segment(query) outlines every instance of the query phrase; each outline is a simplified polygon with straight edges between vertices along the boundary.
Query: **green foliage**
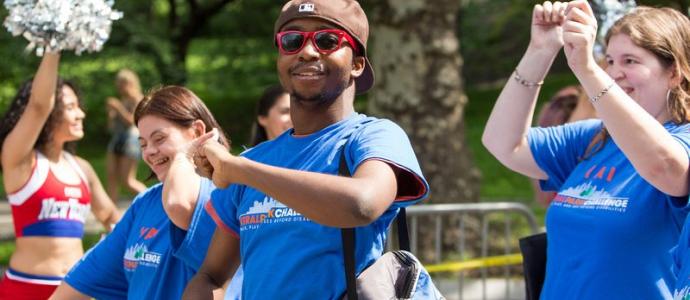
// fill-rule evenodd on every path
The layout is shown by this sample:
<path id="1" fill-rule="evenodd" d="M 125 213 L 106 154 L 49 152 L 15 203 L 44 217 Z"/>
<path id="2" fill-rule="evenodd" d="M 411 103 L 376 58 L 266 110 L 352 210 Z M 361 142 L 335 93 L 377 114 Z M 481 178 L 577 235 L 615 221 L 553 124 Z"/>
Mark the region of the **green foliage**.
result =
<path id="1" fill-rule="evenodd" d="M 0 242 L 0 266 L 8 266 L 9 264 L 10 257 L 14 251 L 16 247 L 15 246 L 14 241 L 3 241 L 5 242 Z"/>
<path id="2" fill-rule="evenodd" d="M 277 82 L 274 63 L 275 51 L 270 43 L 259 39 L 238 38 L 199 40 L 192 44 L 188 64 L 190 76 L 188 86 L 202 98 L 217 117 L 224 128 L 229 132 L 236 145 L 244 144 L 248 139 L 250 126 L 253 119 L 254 104 L 260 95 L 264 87 Z M 144 89 L 160 85 L 160 77 L 153 63 L 136 52 L 125 51 L 115 48 L 106 48 L 103 52 L 93 55 L 84 55 L 80 58 L 65 52 L 61 66 L 61 76 L 75 81 L 81 90 L 87 115 L 85 122 L 86 137 L 82 143 L 102 145 L 107 141 L 105 99 L 109 96 L 116 96 L 114 81 L 115 73 L 121 68 L 128 67 L 139 73 Z M 9 47 L 0 49 L 0 54 L 9 57 L 14 56 L 16 64 L 9 64 L 8 71 L 0 73 L 0 113 L 5 111 L 22 81 L 30 77 L 38 64 L 38 59 L 30 55 L 17 55 L 8 51 Z M 11 41 L 10 46 L 18 43 Z"/>
<path id="3" fill-rule="evenodd" d="M 276 19 L 284 2 L 278 2 L 274 0 L 254 0 L 244 1 L 238 0 L 230 5 L 222 12 L 218 16 L 211 20 L 204 30 L 203 35 L 207 37 L 253 37 L 267 40 L 267 42 L 272 43 L 273 26 Z"/>
<path id="4" fill-rule="evenodd" d="M 635 2 L 639 5 L 643 5 L 657 7 L 663 6 L 672 7 L 679 10 L 683 12 L 687 15 L 688 13 L 688 6 L 690 3 L 690 1 L 686 0 L 638 0 Z"/>
<path id="5" fill-rule="evenodd" d="M 195 41 L 192 45 L 188 62 L 189 77 L 188 86 L 204 100 L 233 141 L 234 147 L 248 143 L 250 128 L 254 118 L 254 105 L 265 87 L 278 82 L 275 67 L 276 52 L 270 39 L 252 38 L 226 38 L 224 39 L 205 39 Z"/>
<path id="6" fill-rule="evenodd" d="M 469 85 L 489 83 L 508 75 L 517 64 L 529 42 L 531 15 L 534 5 L 543 1 L 508 0 L 494 1 L 471 0 L 465 2 L 460 12 L 458 28 L 462 56 L 465 62 L 462 72 L 465 79 Z M 644 5 L 657 7 L 666 6 L 678 9 L 687 15 L 690 0 L 637 0 L 638 5 Z M 558 72 L 566 72 L 570 71 L 562 57 L 555 62 L 553 69 Z"/>
<path id="7" fill-rule="evenodd" d="M 225 130 L 229 132 L 236 147 L 246 143 L 253 118 L 254 104 L 266 86 L 277 83 L 275 72 L 275 62 L 276 51 L 272 41 L 273 23 L 281 6 L 270 0 L 237 1 L 223 8 L 204 30 L 190 45 L 186 66 L 188 77 L 187 85 L 201 97 L 217 117 Z M 172 65 L 171 43 L 168 30 L 170 5 L 166 0 L 138 1 L 117 1 L 115 7 L 125 13 L 125 18 L 114 23 L 112 35 L 102 52 L 78 57 L 68 52 L 64 53 L 61 66 L 61 76 L 74 80 L 81 89 L 87 114 L 85 123 L 86 137 L 81 144 L 102 145 L 107 141 L 105 103 L 106 96 L 115 96 L 114 75 L 120 69 L 126 67 L 139 73 L 144 90 L 166 83 L 166 78 L 172 78 L 169 72 L 175 72 L 173 66 L 167 69 L 161 66 Z M 21 82 L 31 77 L 38 65 L 39 59 L 32 53 L 21 53 L 27 43 L 22 37 L 12 37 L 4 30 L 0 35 L 3 46 L 0 50 L 0 55 L 14 58 L 3 62 L 3 70 L 0 74 L 0 113 L 4 112 Z M 177 5 L 181 23 L 185 21 L 185 5 Z M 7 12 L 0 9 L 0 17 L 4 18 Z"/>
<path id="8" fill-rule="evenodd" d="M 532 3 L 522 0 L 506 0 L 502 1 L 469 1 L 460 11 L 458 30 L 462 55 L 465 62 L 463 66 L 463 75 L 469 85 L 485 82 L 489 82 L 505 76 L 510 73 L 519 60 L 529 40 L 529 31 Z"/>

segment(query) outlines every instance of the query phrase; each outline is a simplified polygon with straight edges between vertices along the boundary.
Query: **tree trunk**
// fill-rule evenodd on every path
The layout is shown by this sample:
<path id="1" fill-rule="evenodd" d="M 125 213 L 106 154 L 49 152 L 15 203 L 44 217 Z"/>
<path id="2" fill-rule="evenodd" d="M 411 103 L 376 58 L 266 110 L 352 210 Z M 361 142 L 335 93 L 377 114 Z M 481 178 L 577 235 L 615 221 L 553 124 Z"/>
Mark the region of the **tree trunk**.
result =
<path id="1" fill-rule="evenodd" d="M 479 201 L 479 171 L 475 168 L 465 140 L 463 118 L 467 98 L 464 93 L 461 75 L 462 60 L 459 49 L 459 41 L 456 34 L 460 0 L 374 0 L 367 3 L 370 20 L 371 39 L 369 45 L 369 56 L 376 73 L 376 84 L 369 97 L 369 112 L 373 115 L 392 119 L 408 133 L 425 175 L 431 186 L 431 197 L 426 203 L 450 203 Z M 419 223 L 419 238 L 420 254 L 428 260 L 431 252 L 433 223 Z M 444 248 L 451 249 L 459 236 L 455 220 L 444 220 Z"/>
<path id="2" fill-rule="evenodd" d="M 172 46 L 171 55 L 172 60 L 168 62 L 164 60 L 157 60 L 157 65 L 161 73 L 164 83 L 171 84 L 184 85 L 187 80 L 187 73 L 186 64 L 189 47 L 193 39 L 199 36 L 202 29 L 215 15 L 219 14 L 226 5 L 236 0 L 230 0 L 206 1 L 202 3 L 198 0 L 186 0 L 184 7 L 180 7 L 181 4 L 174 0 L 169 0 L 170 9 L 168 17 L 168 40 Z M 181 11 L 185 11 L 184 15 Z"/>

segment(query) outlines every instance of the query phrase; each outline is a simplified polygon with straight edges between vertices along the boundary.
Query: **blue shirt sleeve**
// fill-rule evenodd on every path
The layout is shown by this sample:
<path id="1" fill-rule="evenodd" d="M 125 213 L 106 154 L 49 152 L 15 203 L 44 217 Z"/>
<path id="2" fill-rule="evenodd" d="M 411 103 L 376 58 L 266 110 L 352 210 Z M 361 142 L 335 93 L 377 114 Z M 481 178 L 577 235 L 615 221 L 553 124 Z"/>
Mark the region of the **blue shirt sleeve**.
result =
<path id="1" fill-rule="evenodd" d="M 182 261 L 188 266 L 194 270 L 198 270 L 202 263 L 205 257 L 216 226 L 212 218 L 206 211 L 204 207 L 209 200 L 212 192 L 215 188 L 213 184 L 209 179 L 201 178 L 200 191 L 197 199 L 197 203 L 190 222 L 188 230 L 184 230 L 178 227 L 172 222 L 170 222 L 171 230 L 171 246 L 173 251 L 173 255 Z"/>
<path id="2" fill-rule="evenodd" d="M 690 124 L 685 124 L 673 129 L 671 135 L 684 149 L 686 151 L 686 155 L 690 156 Z M 672 206 L 676 208 L 680 208 L 685 211 L 690 210 L 690 204 L 687 196 L 675 197 L 669 195 L 669 200 Z M 680 220 L 681 224 L 683 223 L 685 218 L 685 214 L 682 214 Z"/>
<path id="3" fill-rule="evenodd" d="M 241 198 L 241 193 L 245 187 L 240 185 L 234 184 L 225 189 L 217 189 L 211 192 L 211 196 L 209 201 L 206 205 L 206 210 L 215 222 L 218 228 L 229 232 L 239 238 L 240 226 L 237 216 L 237 210 L 238 202 Z"/>
<path id="4" fill-rule="evenodd" d="M 400 171 L 397 176 L 398 190 L 393 207 L 402 207 L 411 205 L 427 197 L 429 190 L 429 185 L 424 177 L 408 137 L 404 131 L 396 124 L 388 120 L 380 119 L 367 124 L 357 131 L 346 146 L 346 159 L 352 174 L 365 161 L 371 159 L 383 160 Z"/>
<path id="5" fill-rule="evenodd" d="M 69 285 L 85 295 L 99 299 L 127 299 L 128 291 L 129 284 L 125 276 L 122 264 L 128 235 L 131 230 L 132 224 L 137 212 L 139 195 L 109 235 L 92 248 L 73 266 L 64 279 Z"/>
<path id="6" fill-rule="evenodd" d="M 531 128 L 528 133 L 528 142 L 534 159 L 537 164 L 547 175 L 549 179 L 539 181 L 543 191 L 557 191 L 575 168 L 584 154 L 587 147 L 594 137 L 602 129 L 602 123 L 600 120 L 590 119 L 558 126 L 548 127 L 544 128 L 538 127 Z"/>
<path id="7" fill-rule="evenodd" d="M 678 197 L 669 195 L 666 195 L 668 203 L 673 210 L 673 221 L 679 226 L 684 226 L 688 213 L 690 210 L 690 203 L 687 195 Z M 671 135 L 684 149 L 687 155 L 690 157 L 690 124 L 684 124 L 676 126 L 671 123 L 668 123 L 664 125 L 669 131 Z M 687 224 L 682 228 L 686 231 Z M 680 256 L 679 261 L 683 259 Z M 683 238 L 684 234 L 680 236 Z M 679 249 L 675 249 L 676 252 Z M 684 252 L 684 249 L 680 250 Z"/>

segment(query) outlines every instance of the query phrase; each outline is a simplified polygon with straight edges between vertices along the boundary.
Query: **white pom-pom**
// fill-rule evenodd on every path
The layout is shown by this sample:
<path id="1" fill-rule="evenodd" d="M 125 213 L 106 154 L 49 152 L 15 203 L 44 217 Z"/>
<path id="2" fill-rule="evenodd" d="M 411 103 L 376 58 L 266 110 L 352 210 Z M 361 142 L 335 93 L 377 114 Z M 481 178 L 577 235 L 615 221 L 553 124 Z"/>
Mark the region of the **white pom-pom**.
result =
<path id="1" fill-rule="evenodd" d="M 595 16 L 598 22 L 598 32 L 594 47 L 594 54 L 597 59 L 603 59 L 605 55 L 604 43 L 605 36 L 608 31 L 616 21 L 636 7 L 636 3 L 635 0 L 593 0 L 593 4 L 597 8 L 595 12 Z"/>
<path id="2" fill-rule="evenodd" d="M 5 0 L 4 4 L 9 13 L 3 24 L 13 36 L 23 35 L 29 42 L 28 50 L 36 49 L 36 53 L 40 56 L 46 51 L 74 50 L 78 55 L 85 51 L 92 52 L 100 51 L 103 45 L 110 35 L 112 21 L 122 18 L 122 13 L 112 9 L 113 2 L 109 0 Z"/>

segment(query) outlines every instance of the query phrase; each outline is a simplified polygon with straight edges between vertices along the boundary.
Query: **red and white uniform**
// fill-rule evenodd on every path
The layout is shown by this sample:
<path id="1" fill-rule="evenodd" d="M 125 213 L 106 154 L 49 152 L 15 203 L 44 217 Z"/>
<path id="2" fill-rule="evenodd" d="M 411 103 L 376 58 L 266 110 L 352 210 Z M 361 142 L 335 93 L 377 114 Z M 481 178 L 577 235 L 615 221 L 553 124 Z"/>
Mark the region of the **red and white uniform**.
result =
<path id="1" fill-rule="evenodd" d="M 86 178 L 73 156 L 65 152 L 64 157 L 71 166 L 79 175 L 81 180 L 78 184 L 68 184 L 61 181 L 54 175 L 50 167 L 50 163 L 44 155 L 36 151 L 36 162 L 31 175 L 27 183 L 17 191 L 7 195 L 11 206 L 16 237 L 36 236 L 55 237 L 71 237 L 82 238 L 84 231 L 84 224 L 90 209 L 90 194 Z"/>
<path id="2" fill-rule="evenodd" d="M 18 272 L 10 268 L 8 268 L 5 273 L 4 277 L 0 283 L 0 300 L 39 300 L 48 299 L 53 293 L 62 281 L 62 277 L 54 276 L 35 275 Z"/>

